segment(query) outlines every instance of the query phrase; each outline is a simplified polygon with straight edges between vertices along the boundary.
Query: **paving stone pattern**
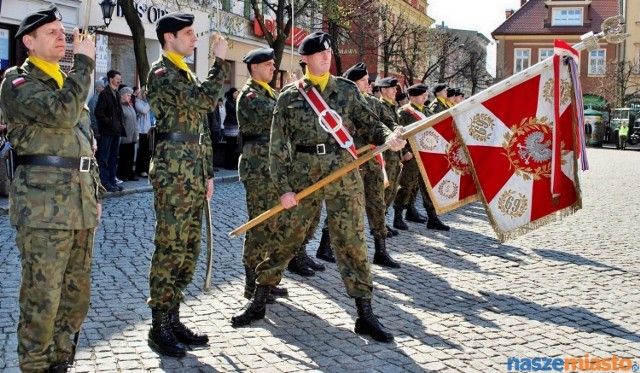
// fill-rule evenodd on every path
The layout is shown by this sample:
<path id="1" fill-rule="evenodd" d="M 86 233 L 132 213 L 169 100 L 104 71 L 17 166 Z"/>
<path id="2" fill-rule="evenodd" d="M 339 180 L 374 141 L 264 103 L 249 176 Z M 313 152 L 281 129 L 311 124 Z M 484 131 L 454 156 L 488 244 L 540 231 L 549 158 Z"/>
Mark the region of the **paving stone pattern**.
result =
<path id="1" fill-rule="evenodd" d="M 374 265 L 374 310 L 397 338 L 393 344 L 378 343 L 352 333 L 356 314 L 354 302 L 347 297 L 335 265 L 309 279 L 287 273 L 284 283 L 291 295 L 268 307 L 267 318 L 248 327 L 232 329 L 229 318 L 246 302 L 243 296 L 242 239 L 230 239 L 227 233 L 245 221 L 243 189 L 241 183 L 217 184 L 212 207 L 215 228 L 214 273 L 211 293 L 203 293 L 205 250 L 181 313 L 188 323 L 211 337 L 209 347 L 193 349 L 182 359 L 160 357 L 147 346 L 146 338 L 150 323 L 150 311 L 144 302 L 148 294 L 147 274 L 153 246 L 154 217 L 151 193 L 146 192 L 105 199 L 103 220 L 96 237 L 91 308 L 82 330 L 75 372 L 226 372 L 230 371 L 275 372 L 321 371 L 326 372 L 505 372 L 508 357 L 515 357 L 624 356 L 640 364 L 640 256 L 639 252 L 640 196 L 636 189 L 640 179 L 640 152 L 588 149 L 592 170 L 581 174 L 584 208 L 574 215 L 501 245 L 496 239 L 480 202 L 444 215 L 441 219 L 452 226 L 451 232 L 436 232 L 411 222 L 409 231 L 387 241 L 392 255 L 403 264 L 400 270 L 388 270 Z M 0 216 L 0 331 L 0 371 L 17 373 L 16 336 L 20 266 L 14 232 L 6 216 Z M 320 233 L 307 249 L 314 256 Z M 370 258 L 373 254 L 372 237 L 368 237 Z"/>

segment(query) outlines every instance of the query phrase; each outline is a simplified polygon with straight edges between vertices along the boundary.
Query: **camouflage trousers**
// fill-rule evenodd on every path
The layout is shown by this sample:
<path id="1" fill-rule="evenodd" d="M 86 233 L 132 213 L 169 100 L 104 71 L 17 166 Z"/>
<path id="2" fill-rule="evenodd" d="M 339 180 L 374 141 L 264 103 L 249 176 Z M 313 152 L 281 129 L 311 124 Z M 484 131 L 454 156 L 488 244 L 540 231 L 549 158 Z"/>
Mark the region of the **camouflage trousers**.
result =
<path id="1" fill-rule="evenodd" d="M 201 197 L 185 198 L 179 193 L 170 193 L 164 190 L 154 189 L 154 206 L 156 218 L 155 236 L 154 240 L 155 248 L 151 261 L 149 276 L 150 296 L 146 303 L 152 308 L 167 310 L 172 308 L 181 302 L 184 298 L 183 290 L 192 280 L 201 248 L 201 232 L 205 199 L 204 192 L 200 193 Z"/>
<path id="2" fill-rule="evenodd" d="M 385 203 L 385 212 L 391 205 L 396 197 L 398 191 L 400 178 L 403 165 L 401 163 L 397 152 L 393 152 L 387 151 L 385 154 L 385 167 L 387 174 L 389 182 L 389 186 L 385 189 L 384 193 Z"/>
<path id="3" fill-rule="evenodd" d="M 89 309 L 94 229 L 74 230 L 40 229 L 18 226 L 16 240 L 20 253 L 22 272 L 19 300 L 20 314 L 17 332 L 19 364 L 22 372 L 45 371 L 50 365 L 66 361 L 72 350 L 71 336 L 79 331 Z"/>
<path id="4" fill-rule="evenodd" d="M 363 193 L 352 197 L 326 199 L 327 218 L 329 231 L 336 258 L 338 269 L 345 284 L 348 295 L 354 298 L 371 298 L 373 286 L 371 273 L 368 261 L 364 229 L 364 208 Z M 281 213 L 281 222 L 277 236 L 280 241 L 279 245 L 271 251 L 268 258 L 257 266 L 256 271 L 258 276 L 256 283 L 262 285 L 276 286 L 280 281 L 288 264 L 305 239 L 314 220 L 321 211 L 323 199 L 311 196 L 299 201 L 298 205 Z"/>
<path id="5" fill-rule="evenodd" d="M 279 216 L 276 216 L 247 231 L 245 235 L 243 247 L 243 265 L 254 270 L 258 264 L 266 259 L 268 252 L 278 245 L 278 241 L 274 239 L 278 223 Z M 242 181 L 246 192 L 246 202 L 248 217 L 250 221 L 279 203 L 279 195 L 273 183 L 269 180 L 255 180 L 251 179 Z"/>
<path id="6" fill-rule="evenodd" d="M 418 190 L 420 191 L 423 200 L 423 204 L 428 214 L 435 213 L 434 207 L 427 190 L 424 180 L 421 175 L 417 161 L 413 158 L 403 164 L 399 182 L 399 189 L 394 202 L 394 208 L 405 209 L 415 204 Z"/>
<path id="7" fill-rule="evenodd" d="M 363 181 L 364 187 L 365 209 L 370 228 L 374 237 L 379 238 L 385 238 L 387 234 L 385 214 L 386 210 L 385 201 L 385 196 L 384 179 L 382 171 L 378 162 L 374 158 L 361 166 L 360 173 Z"/>

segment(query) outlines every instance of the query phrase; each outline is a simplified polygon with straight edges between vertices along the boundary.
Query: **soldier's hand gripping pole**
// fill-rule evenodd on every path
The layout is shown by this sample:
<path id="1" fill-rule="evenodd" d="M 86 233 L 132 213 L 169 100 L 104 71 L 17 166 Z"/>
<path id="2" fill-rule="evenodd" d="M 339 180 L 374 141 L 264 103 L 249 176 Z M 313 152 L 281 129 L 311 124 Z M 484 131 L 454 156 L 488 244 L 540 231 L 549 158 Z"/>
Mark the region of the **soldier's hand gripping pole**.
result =
<path id="1" fill-rule="evenodd" d="M 365 154 L 352 162 L 301 191 L 295 195 L 295 199 L 299 201 L 334 181 L 339 179 L 348 173 L 380 154 L 389 149 L 389 145 L 385 144 L 378 147 L 373 151 Z M 229 233 L 230 237 L 237 237 L 243 233 L 284 210 L 284 206 L 280 203 L 279 204 Z M 413 123 L 412 125 L 406 127 L 401 137 L 404 139 L 411 135 L 415 134 L 416 128 L 425 124 L 430 118 Z M 371 149 L 371 145 L 368 145 L 358 150 L 358 154 Z"/>

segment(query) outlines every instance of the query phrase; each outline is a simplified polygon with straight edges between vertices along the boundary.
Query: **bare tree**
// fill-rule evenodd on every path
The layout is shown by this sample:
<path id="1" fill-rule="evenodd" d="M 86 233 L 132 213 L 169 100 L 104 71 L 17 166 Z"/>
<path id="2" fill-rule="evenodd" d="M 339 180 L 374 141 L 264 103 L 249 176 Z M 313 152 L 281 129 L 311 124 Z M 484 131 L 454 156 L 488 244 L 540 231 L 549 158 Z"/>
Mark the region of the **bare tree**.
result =
<path id="1" fill-rule="evenodd" d="M 131 31 L 133 42 L 133 46 L 136 63 L 136 67 L 139 75 L 140 86 L 146 85 L 147 76 L 150 69 L 149 63 L 146 52 L 146 45 L 144 28 L 140 19 L 137 14 L 133 0 L 117 0 L 121 8 L 126 21 Z"/>
<path id="2" fill-rule="evenodd" d="M 640 100 L 640 64 L 636 61 L 612 61 L 607 66 L 605 75 L 600 79 L 597 87 L 595 91 L 615 107 L 627 107 L 631 101 L 636 101 Z"/>

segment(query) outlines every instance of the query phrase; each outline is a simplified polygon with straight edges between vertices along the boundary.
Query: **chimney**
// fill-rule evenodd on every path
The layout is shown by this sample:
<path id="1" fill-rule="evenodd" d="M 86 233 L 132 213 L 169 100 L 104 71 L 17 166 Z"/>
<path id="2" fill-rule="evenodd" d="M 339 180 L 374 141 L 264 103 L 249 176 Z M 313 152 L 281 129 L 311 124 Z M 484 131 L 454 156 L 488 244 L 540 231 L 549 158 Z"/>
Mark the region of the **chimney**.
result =
<path id="1" fill-rule="evenodd" d="M 505 10 L 505 18 L 507 19 L 511 17 L 514 13 L 514 10 L 512 9 L 509 9 Z"/>

